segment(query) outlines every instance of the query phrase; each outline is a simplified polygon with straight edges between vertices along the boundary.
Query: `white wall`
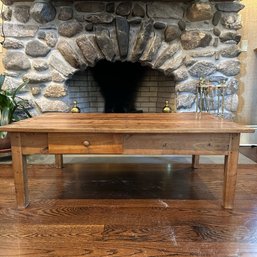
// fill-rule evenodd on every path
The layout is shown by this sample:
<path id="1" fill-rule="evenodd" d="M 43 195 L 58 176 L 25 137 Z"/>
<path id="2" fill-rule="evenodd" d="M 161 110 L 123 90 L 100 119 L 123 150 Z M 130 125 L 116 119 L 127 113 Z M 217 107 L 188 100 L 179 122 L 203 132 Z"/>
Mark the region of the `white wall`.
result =
<path id="1" fill-rule="evenodd" d="M 243 0 L 242 2 L 247 6 L 241 11 L 243 22 L 243 29 L 241 30 L 242 36 L 242 40 L 248 40 L 248 51 L 242 53 L 240 57 L 241 63 L 241 72 L 239 78 L 241 83 L 240 90 L 240 101 L 238 113 L 238 121 L 246 124 L 257 125 L 257 53 L 253 50 L 257 48 L 257 1 L 249 0 Z"/>
<path id="2" fill-rule="evenodd" d="M 241 123 L 251 125 L 257 128 L 257 53 L 253 50 L 257 48 L 257 1 L 253 0 L 243 0 L 242 3 L 245 4 L 245 8 L 240 12 L 242 16 L 243 26 L 241 32 L 242 36 L 242 40 L 248 40 L 248 48 L 247 52 L 243 52 L 240 57 L 241 63 L 241 72 L 239 76 L 240 84 L 241 82 L 239 95 L 240 99 L 237 120 Z M 243 135 L 241 142 L 243 144 L 247 143 L 252 144 L 257 144 L 257 133 L 250 135 Z"/>

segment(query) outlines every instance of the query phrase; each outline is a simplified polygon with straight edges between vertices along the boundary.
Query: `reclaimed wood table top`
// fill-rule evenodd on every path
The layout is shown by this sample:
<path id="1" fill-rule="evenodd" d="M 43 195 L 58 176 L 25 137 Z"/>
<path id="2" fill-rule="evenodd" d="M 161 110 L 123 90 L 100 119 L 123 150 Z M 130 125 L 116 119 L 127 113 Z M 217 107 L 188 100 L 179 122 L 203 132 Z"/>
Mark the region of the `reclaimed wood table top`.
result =
<path id="1" fill-rule="evenodd" d="M 99 133 L 184 133 L 249 133 L 254 132 L 254 130 L 246 126 L 211 115 L 207 113 L 146 113 L 126 114 L 92 113 L 47 113 L 4 126 L 0 127 L 0 131 L 15 132 L 61 132 L 59 133 L 72 132 Z"/>

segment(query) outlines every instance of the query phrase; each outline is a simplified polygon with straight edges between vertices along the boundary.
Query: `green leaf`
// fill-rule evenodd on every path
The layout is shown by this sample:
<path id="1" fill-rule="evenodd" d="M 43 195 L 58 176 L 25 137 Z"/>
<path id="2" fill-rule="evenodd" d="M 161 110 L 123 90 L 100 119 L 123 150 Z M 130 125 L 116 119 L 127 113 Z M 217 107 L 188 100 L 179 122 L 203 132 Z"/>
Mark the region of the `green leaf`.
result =
<path id="1" fill-rule="evenodd" d="M 30 119 L 32 116 L 27 109 L 23 106 L 22 109 Z"/>
<path id="2" fill-rule="evenodd" d="M 0 90 L 2 90 L 2 85 L 4 84 L 5 76 L 5 75 L 0 74 Z"/>
<path id="3" fill-rule="evenodd" d="M 0 138 L 3 139 L 7 136 L 7 132 L 2 132 L 1 130 L 0 134 Z"/>
<path id="4" fill-rule="evenodd" d="M 26 80 L 24 82 L 15 89 L 12 95 L 13 100 L 14 99 L 21 89 L 28 84 L 28 82 L 30 81 Z"/>
<path id="5" fill-rule="evenodd" d="M 27 85 L 29 81 L 27 80 L 25 81 L 14 90 L 2 90 L 1 87 L 5 77 L 4 75 L 0 75 L 0 126 L 8 124 L 14 121 L 20 120 L 21 118 L 28 117 L 32 117 L 27 109 L 30 105 L 28 100 L 24 99 L 18 95 L 21 89 Z M 26 115 L 20 115 L 21 113 Z"/>
<path id="6" fill-rule="evenodd" d="M 11 111 L 13 110 L 15 106 L 15 102 L 13 100 L 10 96 L 2 95 L 0 93 L 0 110 L 2 110 L 2 111 L 6 108 L 7 108 Z"/>
<path id="7" fill-rule="evenodd" d="M 2 109 L 1 114 L 0 124 L 1 126 L 6 125 L 10 123 L 10 108 L 8 107 L 6 107 Z"/>
<path id="8" fill-rule="evenodd" d="M 8 104 L 8 100 L 6 95 L 0 94 L 0 109 L 1 109 Z"/>

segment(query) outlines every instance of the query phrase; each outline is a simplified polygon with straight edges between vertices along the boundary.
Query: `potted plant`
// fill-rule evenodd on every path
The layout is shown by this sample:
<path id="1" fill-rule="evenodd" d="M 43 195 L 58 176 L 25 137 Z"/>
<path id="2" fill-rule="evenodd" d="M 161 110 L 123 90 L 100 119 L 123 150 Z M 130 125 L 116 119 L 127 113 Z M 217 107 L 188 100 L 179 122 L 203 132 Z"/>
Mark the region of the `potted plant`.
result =
<path id="1" fill-rule="evenodd" d="M 5 77 L 4 75 L 0 75 L 0 126 L 6 125 L 13 122 L 17 121 L 25 117 L 31 117 L 30 113 L 28 112 L 27 108 L 29 104 L 28 100 L 21 98 L 18 94 L 22 88 L 28 84 L 27 80 L 25 81 L 15 89 L 11 90 L 7 89 L 6 90 L 2 88 L 4 83 Z M 7 132 L 0 132 L 0 152 L 5 150 L 10 149 L 10 141 Z"/>

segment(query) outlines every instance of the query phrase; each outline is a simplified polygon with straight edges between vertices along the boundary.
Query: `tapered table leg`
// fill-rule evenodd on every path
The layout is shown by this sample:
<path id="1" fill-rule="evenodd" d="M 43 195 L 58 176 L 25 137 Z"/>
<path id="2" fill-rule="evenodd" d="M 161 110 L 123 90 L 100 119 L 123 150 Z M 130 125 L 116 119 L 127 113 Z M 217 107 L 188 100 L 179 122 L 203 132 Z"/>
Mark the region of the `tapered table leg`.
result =
<path id="1" fill-rule="evenodd" d="M 192 155 L 192 168 L 196 169 L 199 168 L 199 164 L 200 156 L 198 155 Z"/>
<path id="2" fill-rule="evenodd" d="M 58 168 L 63 168 L 63 155 L 61 154 L 56 154 L 55 157 L 55 167 Z"/>
<path id="3" fill-rule="evenodd" d="M 11 134 L 12 156 L 12 164 L 14 175 L 14 180 L 16 196 L 17 207 L 20 209 L 26 208 L 29 204 L 29 197 L 28 182 L 26 164 L 26 156 L 22 154 L 21 135 L 20 133 L 9 133 Z"/>
<path id="4" fill-rule="evenodd" d="M 226 209 L 232 209 L 234 204 L 235 192 L 236 187 L 237 171 L 239 148 L 240 134 L 232 134 L 230 140 L 230 145 L 229 154 L 225 156 L 224 174 L 224 178 L 223 199 L 223 207 Z"/>

